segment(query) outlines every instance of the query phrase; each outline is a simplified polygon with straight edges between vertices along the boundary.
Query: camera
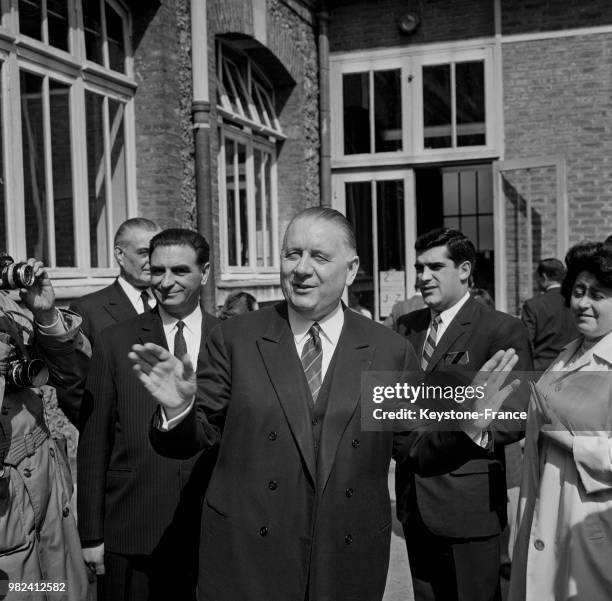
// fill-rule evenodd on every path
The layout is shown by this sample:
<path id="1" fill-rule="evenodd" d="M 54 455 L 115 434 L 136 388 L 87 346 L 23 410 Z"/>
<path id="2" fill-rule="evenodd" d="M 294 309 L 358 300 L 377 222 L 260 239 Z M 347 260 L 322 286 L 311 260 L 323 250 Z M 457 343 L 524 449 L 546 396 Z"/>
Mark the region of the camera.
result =
<path id="1" fill-rule="evenodd" d="M 0 258 L 0 289 L 7 290 L 31 287 L 34 283 L 35 279 L 33 267 L 25 262 L 15 263 L 11 256 L 5 255 Z"/>
<path id="2" fill-rule="evenodd" d="M 7 385 L 17 388 L 28 388 L 44 386 L 47 383 L 49 375 L 48 369 L 44 361 L 40 359 L 33 359 L 29 360 L 20 358 L 9 361 L 6 377 Z"/>

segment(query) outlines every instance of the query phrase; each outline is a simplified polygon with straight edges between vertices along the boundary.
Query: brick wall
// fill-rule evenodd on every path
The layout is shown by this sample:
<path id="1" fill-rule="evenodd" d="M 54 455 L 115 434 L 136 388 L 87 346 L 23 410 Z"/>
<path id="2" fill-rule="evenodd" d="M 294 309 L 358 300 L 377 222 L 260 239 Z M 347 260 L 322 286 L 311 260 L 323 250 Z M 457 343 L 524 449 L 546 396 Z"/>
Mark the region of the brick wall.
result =
<path id="1" fill-rule="evenodd" d="M 165 226 L 182 226 L 195 227 L 194 208 L 195 199 L 193 151 L 193 138 L 191 130 L 191 83 L 189 0 L 164 0 L 149 7 L 139 8 L 133 12 L 134 65 L 135 77 L 138 87 L 135 97 L 136 159 L 137 173 L 138 211 L 140 215 L 155 219 Z"/>
<path id="2" fill-rule="evenodd" d="M 436 0 L 365 0 L 347 1 L 336 2 L 330 11 L 330 51 L 337 52 L 396 46 L 400 47 L 416 44 L 457 40 L 493 35 L 493 2 L 489 0 L 453 0 L 452 2 Z M 420 13 L 421 25 L 414 35 L 401 35 L 398 29 L 398 20 L 408 12 Z"/>
<path id="3" fill-rule="evenodd" d="M 579 2 L 572 0 L 503 0 L 502 5 L 502 31 L 504 35 L 517 34 L 530 32 L 549 31 L 577 28 L 600 26 L 612 23 L 612 4 L 607 0 L 591 0 Z"/>
<path id="4" fill-rule="evenodd" d="M 565 156 L 567 164 L 567 187 L 569 206 L 570 242 L 574 243 L 584 238 L 601 239 L 612 233 L 612 207 L 610 200 L 612 189 L 612 73 L 610 66 L 612 55 L 612 34 L 586 36 L 503 45 L 505 139 L 506 159 L 554 154 Z"/>

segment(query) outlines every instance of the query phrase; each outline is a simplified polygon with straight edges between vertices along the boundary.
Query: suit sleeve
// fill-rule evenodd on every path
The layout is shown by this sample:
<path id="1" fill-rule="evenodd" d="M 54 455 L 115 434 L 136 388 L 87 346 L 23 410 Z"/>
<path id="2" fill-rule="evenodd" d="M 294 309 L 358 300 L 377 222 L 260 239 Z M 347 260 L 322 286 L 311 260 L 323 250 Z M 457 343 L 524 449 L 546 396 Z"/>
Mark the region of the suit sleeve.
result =
<path id="1" fill-rule="evenodd" d="M 83 399 L 84 408 L 89 414 L 80 434 L 77 456 L 78 508 L 78 527 L 82 542 L 102 541 L 103 537 L 104 527 L 106 475 L 114 440 L 114 418 L 116 402 L 116 390 L 109 358 L 103 341 L 99 341 L 95 349 Z"/>
<path id="2" fill-rule="evenodd" d="M 212 331 L 200 353 L 198 363 L 197 378 L 198 388 L 194 405 L 184 420 L 168 431 L 161 431 L 157 426 L 158 415 L 154 416 L 150 434 L 151 444 L 158 453 L 167 457 L 181 459 L 189 458 L 201 450 L 213 447 L 219 443 L 231 394 L 231 358 L 224 341 L 222 327 L 215 327 Z"/>
<path id="3" fill-rule="evenodd" d="M 83 393 L 91 356 L 91 345 L 80 329 L 82 319 L 77 315 L 69 311 L 62 311 L 62 318 L 65 325 L 65 332 L 61 334 L 47 334 L 39 329 L 36 338 L 37 351 L 42 355 L 49 370 L 50 382 L 56 389 L 59 406 L 71 422 L 78 428 L 81 422 L 81 406 Z"/>
<path id="4" fill-rule="evenodd" d="M 416 424 L 412 430 L 394 434 L 393 447 L 393 457 L 399 465 L 422 476 L 432 476 L 442 474 L 457 469 L 468 460 L 487 456 L 488 450 L 477 445 L 463 431 L 444 431 L 431 425 Z M 405 350 L 403 372 L 420 372 L 418 360 L 411 345 L 407 341 Z"/>

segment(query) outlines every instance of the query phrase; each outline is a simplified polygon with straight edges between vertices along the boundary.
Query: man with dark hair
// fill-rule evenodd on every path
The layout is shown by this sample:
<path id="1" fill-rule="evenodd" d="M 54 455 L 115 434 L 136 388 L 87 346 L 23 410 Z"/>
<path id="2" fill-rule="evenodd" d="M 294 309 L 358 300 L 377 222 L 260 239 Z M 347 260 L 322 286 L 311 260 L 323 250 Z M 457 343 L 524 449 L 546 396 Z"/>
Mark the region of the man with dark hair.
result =
<path id="1" fill-rule="evenodd" d="M 218 320 L 200 309 L 200 292 L 209 274 L 209 248 L 205 238 L 190 230 L 170 229 L 159 233 L 150 240 L 151 286 L 159 303 L 155 308 L 103 331 L 96 346 L 83 402 L 89 404 L 90 417 L 83 427 L 78 446 L 78 523 L 86 563 L 99 575 L 105 574 L 104 590 L 99 586 L 99 601 L 121 601 L 131 599 L 179 599 L 187 601 L 194 598 L 197 572 L 198 528 L 202 500 L 214 456 L 209 454 L 184 461 L 164 458 L 152 451 L 148 438 L 151 411 L 147 393 L 136 380 L 127 356 L 133 344 L 147 342 L 156 343 L 183 360 L 186 356 L 195 366 L 204 341 Z"/>
<path id="2" fill-rule="evenodd" d="M 427 432 L 418 430 L 395 437 L 392 432 L 362 430 L 360 402 L 362 373 L 367 370 L 419 370 L 411 344 L 384 327 L 348 309 L 340 302 L 344 289 L 354 281 L 359 265 L 352 229 L 344 216 L 331 209 L 318 207 L 301 212 L 290 222 L 284 237 L 281 258 L 281 285 L 286 302 L 227 320 L 214 330 L 206 345 L 206 360 L 200 364 L 197 380 L 188 361 L 181 365 L 167 350 L 151 344 L 136 345 L 131 356 L 142 384 L 163 407 L 156 415 L 150 435 L 154 448 L 167 456 L 189 457 L 203 448 L 219 446 L 219 456 L 203 506 L 198 593 L 200 601 L 381 601 L 388 569 L 391 522 L 387 478 L 391 455 L 423 472 L 452 469 L 477 450 L 483 452 L 465 432 Z"/>
<path id="3" fill-rule="evenodd" d="M 150 289 L 149 252 L 149 240 L 161 230 L 158 225 L 149 219 L 138 217 L 129 219 L 121 224 L 116 232 L 114 240 L 114 256 L 120 270 L 119 275 L 112 284 L 103 289 L 84 296 L 72 302 L 69 308 L 83 317 L 82 330 L 94 347 L 103 329 L 151 309 L 157 303 Z"/>
<path id="4" fill-rule="evenodd" d="M 528 331 L 534 354 L 534 368 L 538 371 L 545 371 L 566 345 L 579 336 L 569 308 L 565 306 L 561 290 L 561 286 L 566 274 L 566 270 L 562 262 L 554 257 L 541 260 L 537 267 L 537 281 L 541 294 L 525 301 L 522 309 L 521 318 Z"/>
<path id="5" fill-rule="evenodd" d="M 500 601 L 500 535 L 507 521 L 504 445 L 520 438 L 522 433 L 495 423 L 481 442 L 488 448 L 486 454 L 476 453 L 460 462 L 452 471 L 424 479 L 407 464 L 399 464 L 396 469 L 396 487 L 398 516 L 404 527 L 416 600 L 434 599 L 438 601 Z M 532 369 L 531 353 L 526 331 L 519 320 L 485 306 L 469 294 L 469 283 L 475 260 L 474 244 L 459 230 L 440 228 L 420 236 L 415 243 L 417 282 L 427 307 L 401 317 L 398 322 L 415 349 L 430 383 L 435 383 L 436 373 L 457 370 L 477 371 L 483 363 L 501 349 L 514 348 L 518 356 L 517 370 Z M 517 409 L 527 409 L 516 395 L 509 403 L 518 404 Z"/>

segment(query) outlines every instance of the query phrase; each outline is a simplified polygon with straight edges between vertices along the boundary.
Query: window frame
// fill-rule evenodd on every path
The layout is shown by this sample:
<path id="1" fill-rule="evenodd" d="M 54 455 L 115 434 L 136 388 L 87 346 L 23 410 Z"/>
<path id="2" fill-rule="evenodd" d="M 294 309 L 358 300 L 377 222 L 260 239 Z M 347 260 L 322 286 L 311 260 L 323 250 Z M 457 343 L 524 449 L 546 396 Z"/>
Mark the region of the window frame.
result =
<path id="1" fill-rule="evenodd" d="M 3 12 L 0 28 L 0 59 L 2 63 L 2 126 L 5 193 L 6 251 L 17 259 L 26 258 L 25 219 L 25 202 L 21 116 L 20 72 L 24 70 L 37 76 L 52 79 L 70 87 L 69 100 L 73 222 L 75 249 L 75 267 L 52 267 L 47 270 L 58 286 L 76 284 L 78 280 L 94 285 L 96 277 L 103 281 L 116 276 L 117 270 L 113 265 L 112 242 L 114 234 L 111 213 L 107 225 L 108 267 L 91 267 L 89 232 L 89 204 L 82 199 L 88 199 L 87 136 L 85 109 L 85 90 L 91 91 L 124 103 L 124 143 L 126 182 L 126 214 L 128 218 L 137 215 L 135 159 L 134 92 L 137 86 L 132 77 L 133 57 L 129 41 L 131 26 L 131 16 L 126 6 L 117 0 L 102 0 L 122 13 L 126 54 L 126 74 L 111 70 L 86 59 L 81 0 L 68 0 L 69 30 L 69 53 L 19 33 L 18 0 L 2 0 L 1 5 Z M 45 166 L 49 166 L 51 161 L 49 129 L 45 133 Z M 50 172 L 46 171 L 46 189 L 52 188 Z M 52 234 L 52 224 L 45 220 L 46 231 Z M 53 200 L 52 193 L 46 197 Z"/>
<path id="2" fill-rule="evenodd" d="M 360 52 L 338 53 L 330 55 L 330 64 L 332 159 L 332 168 L 386 166 L 409 163 L 413 164 L 450 161 L 487 159 L 499 156 L 501 140 L 496 124 L 499 120 L 501 96 L 495 85 L 494 75 L 495 53 L 495 41 L 490 39 L 479 39 L 463 42 L 422 45 Z M 423 93 L 422 66 L 484 60 L 484 72 L 486 144 L 482 146 L 464 146 L 452 148 L 428 149 L 424 147 L 423 133 Z M 353 154 L 344 154 L 344 135 L 343 74 L 369 72 L 370 90 L 370 123 L 373 123 L 374 109 L 373 75 L 375 71 L 385 71 L 400 68 L 402 116 L 402 150 Z M 371 126 L 370 139 L 374 139 L 374 132 Z M 370 148 L 374 149 L 373 141 Z"/>

